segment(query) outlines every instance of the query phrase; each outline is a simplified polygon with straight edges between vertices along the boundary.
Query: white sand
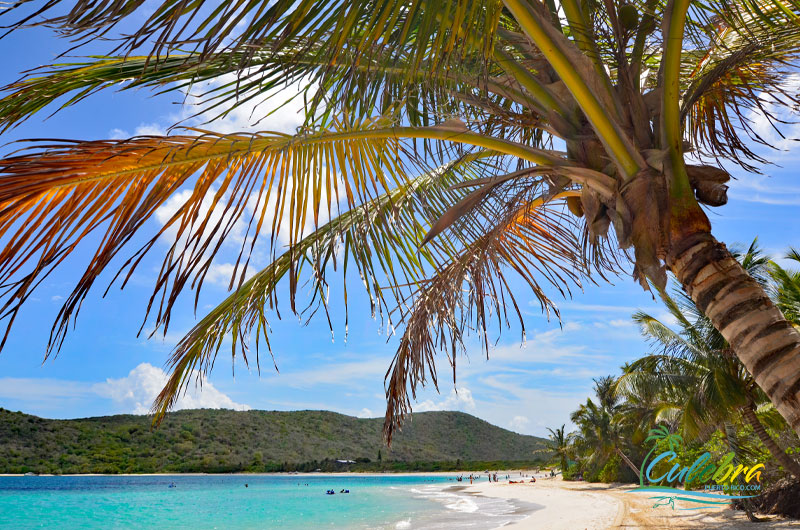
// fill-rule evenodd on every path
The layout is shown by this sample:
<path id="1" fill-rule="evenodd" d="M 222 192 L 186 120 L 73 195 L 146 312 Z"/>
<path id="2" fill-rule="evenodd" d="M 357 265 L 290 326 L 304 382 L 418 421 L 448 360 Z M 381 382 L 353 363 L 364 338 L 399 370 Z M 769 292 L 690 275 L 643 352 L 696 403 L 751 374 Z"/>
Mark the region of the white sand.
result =
<path id="1" fill-rule="evenodd" d="M 575 491 L 561 487 L 562 481 L 538 479 L 536 483 L 509 484 L 506 480 L 496 483 L 481 482 L 464 491 L 487 496 L 514 499 L 542 506 L 527 518 L 520 522 L 502 528 L 529 529 L 569 530 L 611 528 L 622 504 L 616 499 L 603 493 L 588 491 Z M 513 479 L 511 480 L 531 480 L 529 479 Z"/>
<path id="2" fill-rule="evenodd" d="M 560 530 L 597 530 L 611 528 L 623 528 L 627 530 L 665 528 L 691 529 L 696 528 L 715 528 L 761 530 L 776 528 L 800 528 L 800 522 L 773 517 L 762 523 L 749 523 L 744 513 L 725 508 L 717 508 L 700 511 L 673 510 L 668 507 L 652 508 L 652 502 L 647 495 L 627 492 L 633 488 L 629 486 L 567 482 L 558 478 L 537 479 L 537 483 L 509 484 L 506 480 L 495 483 L 481 482 L 466 488 L 463 492 L 492 497 L 512 499 L 543 506 L 521 522 L 502 527 L 505 529 L 524 530 L 537 529 Z M 676 508 L 683 508 L 678 501 Z"/>

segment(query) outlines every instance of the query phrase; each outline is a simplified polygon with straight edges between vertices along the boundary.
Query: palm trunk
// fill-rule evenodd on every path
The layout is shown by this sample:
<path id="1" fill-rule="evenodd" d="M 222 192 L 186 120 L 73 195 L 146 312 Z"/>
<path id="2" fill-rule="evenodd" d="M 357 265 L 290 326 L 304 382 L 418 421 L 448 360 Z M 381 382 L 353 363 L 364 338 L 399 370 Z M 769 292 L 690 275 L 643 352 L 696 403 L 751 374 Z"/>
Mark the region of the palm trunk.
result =
<path id="1" fill-rule="evenodd" d="M 678 241 L 673 240 L 667 263 L 699 310 L 706 314 L 732 347 L 734 352 L 794 431 L 800 434 L 800 335 L 775 306 L 759 284 L 749 276 L 721 242 L 716 241 L 710 233 L 702 232 L 685 237 Z"/>
<path id="2" fill-rule="evenodd" d="M 631 460 L 618 448 L 616 448 L 616 450 L 619 455 L 623 460 L 634 472 L 637 477 L 637 478 L 641 478 L 639 469 L 637 469 Z"/>
<path id="3" fill-rule="evenodd" d="M 791 473 L 795 478 L 800 479 L 800 465 L 794 460 L 783 450 L 780 447 L 766 431 L 764 427 L 758 418 L 752 405 L 743 408 L 743 413 L 746 420 L 750 423 L 758 437 L 772 455 L 788 473 Z"/>

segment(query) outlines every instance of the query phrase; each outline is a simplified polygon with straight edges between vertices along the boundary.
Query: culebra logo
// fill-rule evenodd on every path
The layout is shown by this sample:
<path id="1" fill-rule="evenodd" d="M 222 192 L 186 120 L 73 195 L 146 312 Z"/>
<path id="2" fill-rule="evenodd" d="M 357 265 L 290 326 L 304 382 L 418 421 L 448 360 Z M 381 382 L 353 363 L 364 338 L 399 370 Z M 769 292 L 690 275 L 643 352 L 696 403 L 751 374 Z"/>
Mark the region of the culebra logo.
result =
<path id="1" fill-rule="evenodd" d="M 679 435 L 670 433 L 666 427 L 660 426 L 649 432 L 646 442 L 653 442 L 654 446 L 645 457 L 640 469 L 640 486 L 630 491 L 654 493 L 650 498 L 655 500 L 653 507 L 668 506 L 675 510 L 675 500 L 687 501 L 696 504 L 690 507 L 679 509 L 688 510 L 699 509 L 728 504 L 733 500 L 757 497 L 761 491 L 761 470 L 765 468 L 763 463 L 747 466 L 736 462 L 735 452 L 727 453 L 717 464 L 711 463 L 712 455 L 707 451 L 695 459 L 691 466 L 682 466 L 678 463 L 674 463 L 668 472 L 669 464 L 679 458 L 678 453 L 684 441 Z M 651 458 L 658 447 L 669 447 Z"/>

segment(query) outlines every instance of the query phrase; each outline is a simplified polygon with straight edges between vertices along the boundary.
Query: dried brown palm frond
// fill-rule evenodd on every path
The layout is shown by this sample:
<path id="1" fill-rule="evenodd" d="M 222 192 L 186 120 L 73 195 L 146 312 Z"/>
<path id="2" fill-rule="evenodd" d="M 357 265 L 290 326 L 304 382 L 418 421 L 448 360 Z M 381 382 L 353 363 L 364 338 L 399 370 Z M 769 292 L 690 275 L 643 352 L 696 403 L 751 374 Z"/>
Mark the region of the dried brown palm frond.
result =
<path id="1" fill-rule="evenodd" d="M 785 24 L 781 27 L 761 27 L 752 24 L 745 30 L 734 28 L 717 20 L 709 37 L 711 43 L 686 58 L 695 58 L 687 64 L 693 70 L 687 77 L 688 84 L 682 103 L 681 113 L 693 146 L 710 156 L 733 160 L 750 171 L 758 171 L 754 163 L 766 163 L 766 159 L 754 151 L 753 145 L 771 146 L 754 127 L 754 117 L 763 116 L 772 124 L 778 134 L 782 119 L 775 115 L 779 108 L 794 107 L 800 103 L 796 88 L 786 84 L 791 78 L 791 63 L 800 53 L 800 28 L 795 24 Z"/>
<path id="2" fill-rule="evenodd" d="M 397 352 L 386 377 L 387 408 L 384 431 L 388 441 L 411 409 L 418 385 L 424 385 L 429 378 L 438 390 L 438 382 L 435 360 L 437 353 L 444 352 L 453 370 L 454 383 L 458 351 L 464 351 L 465 335 L 472 329 L 480 340 L 484 353 L 488 355 L 490 321 L 495 319 L 500 327 L 510 325 L 510 315 L 514 315 L 524 331 L 524 320 L 509 282 L 508 273 L 513 271 L 528 285 L 546 312 L 559 313 L 540 283 L 544 281 L 559 290 L 568 289 L 570 284 L 580 284 L 581 278 L 588 274 L 590 266 L 585 261 L 574 221 L 564 213 L 563 198 L 576 192 L 562 192 L 554 196 L 542 195 L 542 187 L 517 185 L 495 192 L 493 199 L 481 208 L 485 223 L 465 222 L 455 232 L 469 240 L 461 252 L 446 263 L 441 263 L 428 281 L 420 285 L 411 305 L 403 314 L 404 331 Z"/>

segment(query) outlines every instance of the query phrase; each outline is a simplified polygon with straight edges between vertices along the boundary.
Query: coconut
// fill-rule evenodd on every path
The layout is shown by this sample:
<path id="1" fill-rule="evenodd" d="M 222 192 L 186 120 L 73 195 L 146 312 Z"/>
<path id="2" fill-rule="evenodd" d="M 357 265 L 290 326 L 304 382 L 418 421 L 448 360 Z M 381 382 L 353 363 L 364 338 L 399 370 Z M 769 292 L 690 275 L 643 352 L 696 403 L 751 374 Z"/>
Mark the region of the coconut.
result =
<path id="1" fill-rule="evenodd" d="M 624 4 L 619 9 L 619 19 L 622 26 L 625 30 L 631 31 L 637 28 L 639 21 L 639 14 L 635 5 L 631 4 Z"/>
<path id="2" fill-rule="evenodd" d="M 584 214 L 584 210 L 580 198 L 571 196 L 567 198 L 567 204 L 569 211 L 578 217 L 582 217 Z"/>

